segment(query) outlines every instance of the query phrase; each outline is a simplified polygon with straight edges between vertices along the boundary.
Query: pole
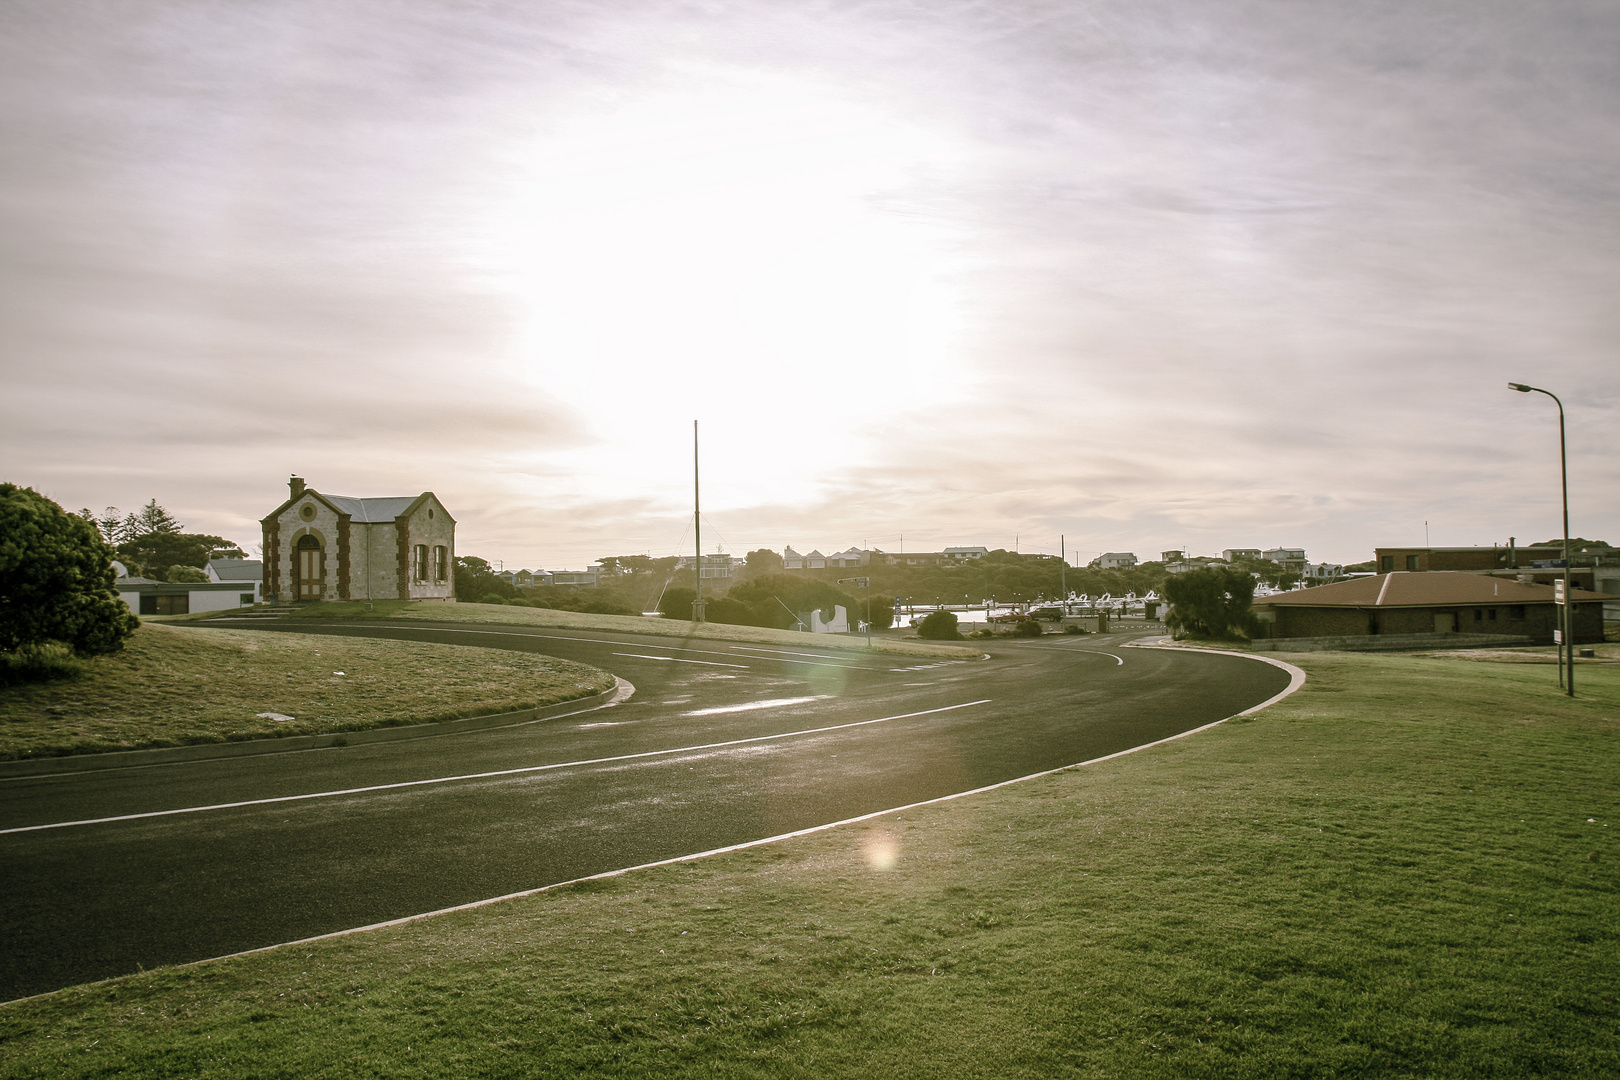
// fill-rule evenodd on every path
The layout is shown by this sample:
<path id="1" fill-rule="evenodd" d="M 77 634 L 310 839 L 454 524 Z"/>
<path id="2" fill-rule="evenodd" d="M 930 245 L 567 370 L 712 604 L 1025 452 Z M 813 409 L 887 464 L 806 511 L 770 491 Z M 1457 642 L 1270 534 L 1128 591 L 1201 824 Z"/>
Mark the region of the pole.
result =
<path id="1" fill-rule="evenodd" d="M 1567 696 L 1574 697 L 1574 619 L 1569 542 L 1569 521 L 1567 467 L 1567 450 L 1564 409 L 1560 398 L 1550 391 L 1523 384 L 1510 382 L 1508 387 L 1522 393 L 1536 392 L 1552 398 L 1559 408 L 1560 456 L 1563 523 L 1563 568 L 1564 604 L 1557 606 L 1556 619 L 1562 640 L 1558 644 L 1558 655 L 1561 686 L 1565 688 Z"/>
<path id="2" fill-rule="evenodd" d="M 1571 575 L 1567 470 L 1567 459 L 1564 412 L 1561 401 L 1554 395 L 1550 394 L 1558 405 L 1559 418 L 1561 477 L 1563 512 L 1563 531 L 1564 591 L 1563 620 L 1565 626 L 1563 648 L 1567 650 L 1567 677 L 1566 692 L 1569 697 L 1575 696 L 1574 677 L 1575 646 L 1574 641 L 1574 608 Z"/>
<path id="3" fill-rule="evenodd" d="M 1068 592 L 1066 586 L 1066 536 L 1060 533 L 1060 590 L 1062 602 L 1062 609 L 1067 616 L 1068 610 Z"/>
<path id="4" fill-rule="evenodd" d="M 697 623 L 704 622 L 704 603 L 702 597 L 701 568 L 702 552 L 700 519 L 699 480 L 699 456 L 698 421 L 694 419 L 694 530 L 696 547 L 695 576 L 695 597 L 693 603 L 692 622 Z"/>

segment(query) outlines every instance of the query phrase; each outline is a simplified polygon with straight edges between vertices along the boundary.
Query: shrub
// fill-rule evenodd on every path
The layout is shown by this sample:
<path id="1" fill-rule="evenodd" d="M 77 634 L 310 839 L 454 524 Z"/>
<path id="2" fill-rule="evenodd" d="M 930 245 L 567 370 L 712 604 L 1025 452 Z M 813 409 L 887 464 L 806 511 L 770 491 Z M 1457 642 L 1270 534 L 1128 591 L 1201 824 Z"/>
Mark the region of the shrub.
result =
<path id="1" fill-rule="evenodd" d="M 196 583 L 209 581 L 206 571 L 198 567 L 176 564 L 169 567 L 165 573 L 165 580 L 172 583 Z"/>
<path id="2" fill-rule="evenodd" d="M 75 657 L 71 649 L 60 643 L 52 642 L 41 645 L 25 645 L 12 652 L 0 652 L 0 686 L 10 686 L 44 681 L 78 679 L 88 670 L 85 661 Z"/>
<path id="3" fill-rule="evenodd" d="M 1031 619 L 1025 619 L 1016 624 L 1013 632 L 1015 636 L 1026 637 L 1038 637 L 1044 635 L 1044 630 L 1040 623 Z"/>
<path id="4" fill-rule="evenodd" d="M 114 590 L 113 552 L 90 521 L 72 514 L 33 490 L 0 483 L 0 651 L 9 652 L 59 641 L 80 656 L 118 652 L 140 622 Z M 47 661 L 18 659 L 27 668 Z"/>
<path id="5" fill-rule="evenodd" d="M 1165 620 L 1168 627 L 1179 636 L 1208 637 L 1220 638 L 1250 633 L 1254 622 L 1251 610 L 1255 581 L 1249 574 L 1227 568 L 1207 567 L 1170 576 L 1165 583 L 1164 596 L 1171 606 Z"/>
<path id="6" fill-rule="evenodd" d="M 1064 626 L 1063 634 L 1074 635 L 1082 634 L 1087 632 L 1084 628 L 1076 624 L 1071 623 Z"/>
<path id="7" fill-rule="evenodd" d="M 507 604 L 507 599 L 499 595 L 491 593 L 480 598 L 477 603 L 489 605 L 503 605 Z"/>
<path id="8" fill-rule="evenodd" d="M 931 640 L 963 640 L 957 628 L 958 620 L 954 613 L 942 609 L 930 613 L 919 622 L 917 632 L 919 638 Z"/>

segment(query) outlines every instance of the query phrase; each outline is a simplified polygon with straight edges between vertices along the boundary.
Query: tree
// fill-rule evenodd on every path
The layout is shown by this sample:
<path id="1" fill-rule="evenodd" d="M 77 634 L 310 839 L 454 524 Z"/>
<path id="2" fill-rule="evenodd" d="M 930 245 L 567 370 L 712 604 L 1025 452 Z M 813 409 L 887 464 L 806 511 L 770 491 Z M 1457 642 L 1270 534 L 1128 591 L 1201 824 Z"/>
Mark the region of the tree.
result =
<path id="1" fill-rule="evenodd" d="M 1165 582 L 1163 595 L 1171 606 L 1166 621 L 1171 630 L 1202 637 L 1221 637 L 1247 633 L 1252 629 L 1253 619 L 1250 611 L 1255 585 L 1255 579 L 1248 574 L 1225 567 L 1206 567 L 1170 576 Z"/>
<path id="2" fill-rule="evenodd" d="M 34 490 L 0 483 L 0 650 L 10 652 L 55 641 L 66 645 L 79 655 L 105 654 L 119 651 L 140 622 L 114 590 L 113 553 L 92 523 L 68 512 Z"/>
<path id="3" fill-rule="evenodd" d="M 747 553 L 745 557 L 745 574 L 750 577 L 779 574 L 784 570 L 783 557 L 771 549 L 757 549 Z"/>
<path id="4" fill-rule="evenodd" d="M 164 575 L 164 580 L 173 583 L 191 582 L 196 583 L 209 581 L 205 569 L 193 566 L 175 564 L 168 567 Z"/>
<path id="5" fill-rule="evenodd" d="M 962 637 L 957 628 L 958 620 L 954 613 L 944 610 L 937 610 L 924 617 L 918 625 L 918 637 L 930 640 L 961 640 Z"/>
<path id="6" fill-rule="evenodd" d="M 492 595 L 508 599 L 518 596 L 517 589 L 505 580 L 497 576 L 489 563 L 481 558 L 470 556 L 457 556 L 454 561 L 455 593 L 460 598 L 478 598 L 477 602 L 483 602 L 483 598 Z"/>
<path id="7" fill-rule="evenodd" d="M 696 590 L 676 585 L 665 590 L 659 604 L 658 610 L 667 618 L 691 621 L 693 615 L 692 606 L 696 598 Z"/>

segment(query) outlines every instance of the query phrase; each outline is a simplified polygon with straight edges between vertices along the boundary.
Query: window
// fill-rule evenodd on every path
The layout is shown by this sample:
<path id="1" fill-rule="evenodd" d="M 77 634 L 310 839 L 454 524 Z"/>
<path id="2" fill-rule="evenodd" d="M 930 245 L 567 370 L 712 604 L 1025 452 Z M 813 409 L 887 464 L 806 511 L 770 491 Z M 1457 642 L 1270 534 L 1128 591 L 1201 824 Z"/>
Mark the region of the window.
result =
<path id="1" fill-rule="evenodd" d="M 189 594 L 173 595 L 165 595 L 143 594 L 140 598 L 140 615 L 173 615 L 189 613 Z"/>
<path id="2" fill-rule="evenodd" d="M 254 593 L 243 593 L 239 595 L 239 606 L 251 606 L 254 602 Z"/>
<path id="3" fill-rule="evenodd" d="M 1474 609 L 1473 616 L 1474 614 L 1474 621 L 1478 622 L 1482 622 L 1484 618 L 1483 609 Z M 1494 618 L 1494 611 L 1493 616 Z"/>
<path id="4" fill-rule="evenodd" d="M 434 580 L 441 582 L 448 580 L 448 548 L 441 545 L 434 548 Z"/>
<path id="5" fill-rule="evenodd" d="M 1394 567 L 1394 556 L 1388 555 L 1380 557 L 1380 570 L 1384 572 L 1392 571 Z"/>
<path id="6" fill-rule="evenodd" d="M 425 583 L 428 579 L 428 547 L 424 545 L 416 545 L 414 549 L 414 561 L 415 565 L 414 580 Z"/>
<path id="7" fill-rule="evenodd" d="M 1488 612 L 1487 617 L 1489 621 L 1496 621 L 1498 614 L 1497 609 L 1489 609 Z"/>
<path id="8" fill-rule="evenodd" d="M 1420 555 L 1413 554 L 1406 556 L 1406 569 L 1409 571 L 1415 571 L 1420 569 Z"/>

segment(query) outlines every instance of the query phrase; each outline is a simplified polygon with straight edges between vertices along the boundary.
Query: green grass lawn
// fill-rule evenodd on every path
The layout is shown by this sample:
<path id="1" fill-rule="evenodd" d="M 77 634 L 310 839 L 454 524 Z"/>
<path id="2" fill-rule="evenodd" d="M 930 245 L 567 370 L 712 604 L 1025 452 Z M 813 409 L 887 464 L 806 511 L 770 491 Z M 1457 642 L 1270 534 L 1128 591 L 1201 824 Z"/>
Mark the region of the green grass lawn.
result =
<path id="1" fill-rule="evenodd" d="M 720 1077 L 1612 1077 L 1620 1074 L 1620 913 L 1615 822 L 1620 786 L 1620 668 L 1591 667 L 1580 699 L 1559 696 L 1550 668 L 1382 655 L 1305 654 L 1306 688 L 1260 715 L 1130 756 L 986 793 L 732 854 L 629 874 L 399 926 L 182 969 L 159 970 L 0 1008 L 0 1068 L 6 1076 L 413 1077 L 715 1076 Z"/>
<path id="2" fill-rule="evenodd" d="M 332 732 L 449 719 L 529 708 L 601 692 L 614 684 L 612 676 L 596 668 L 542 656 L 462 646 L 143 624 L 121 652 L 89 661 L 87 674 L 79 679 L 0 688 L 0 759 L 8 759 Z"/>
<path id="3" fill-rule="evenodd" d="M 818 635 L 768 628 L 712 623 L 695 624 L 685 620 L 595 614 L 517 606 L 466 603 L 428 603 L 413 601 L 373 601 L 369 612 L 363 602 L 328 602 L 309 605 L 286 617 L 301 618 L 382 621 L 414 620 L 459 623 L 477 623 L 601 631 L 686 638 L 862 650 L 868 647 L 864 635 Z M 941 644 L 879 634 L 873 635 L 873 650 L 889 654 L 940 657 L 977 658 L 981 650 L 965 645 Z M 219 617 L 212 613 L 201 616 L 182 616 L 173 618 L 190 620 Z"/>

